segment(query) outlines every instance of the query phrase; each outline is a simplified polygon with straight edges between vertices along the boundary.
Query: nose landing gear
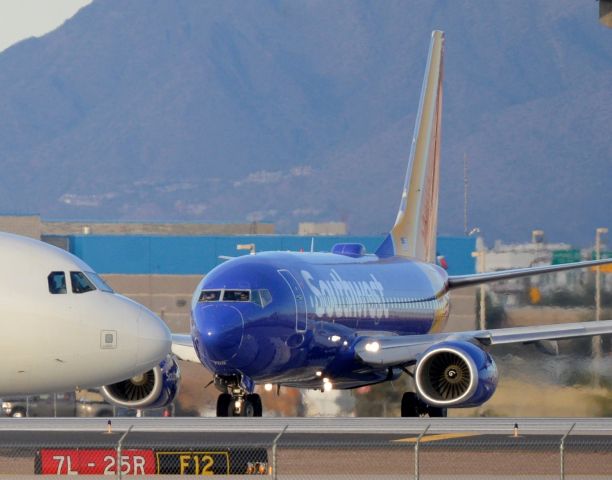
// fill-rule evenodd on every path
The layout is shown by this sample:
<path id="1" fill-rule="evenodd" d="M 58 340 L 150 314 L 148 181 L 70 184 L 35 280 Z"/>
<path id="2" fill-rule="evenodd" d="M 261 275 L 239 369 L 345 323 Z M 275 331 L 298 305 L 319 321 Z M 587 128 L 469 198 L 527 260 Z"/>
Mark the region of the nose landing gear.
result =
<path id="1" fill-rule="evenodd" d="M 217 400 L 216 413 L 216 417 L 261 417 L 263 412 L 261 397 L 257 394 L 249 394 L 240 384 L 234 376 L 231 379 L 218 377 L 215 380 L 215 386 L 224 393 L 220 394 Z"/>
<path id="2" fill-rule="evenodd" d="M 235 416 L 250 417 L 262 417 L 262 404 L 260 396 L 257 394 L 238 395 L 234 396 L 228 393 L 219 394 L 217 401 L 217 406 L 216 411 L 217 417 L 231 417 Z"/>

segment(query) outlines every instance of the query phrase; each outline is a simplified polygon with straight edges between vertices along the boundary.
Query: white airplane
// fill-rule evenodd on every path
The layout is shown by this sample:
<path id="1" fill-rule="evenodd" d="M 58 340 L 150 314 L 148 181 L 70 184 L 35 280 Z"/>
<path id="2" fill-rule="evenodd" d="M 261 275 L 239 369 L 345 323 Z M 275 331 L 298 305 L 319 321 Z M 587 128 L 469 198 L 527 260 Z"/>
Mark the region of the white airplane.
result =
<path id="1" fill-rule="evenodd" d="M 0 396 L 21 395 L 73 390 L 77 387 L 94 387 L 109 385 L 110 390 L 127 389 L 134 390 L 170 370 L 176 376 L 172 361 L 167 358 L 171 345 L 170 331 L 162 320 L 141 305 L 116 293 L 84 262 L 65 251 L 37 240 L 0 232 L 0 319 L 2 326 L 0 337 Z M 148 402 L 152 404 L 163 395 L 162 386 L 148 396 Z"/>

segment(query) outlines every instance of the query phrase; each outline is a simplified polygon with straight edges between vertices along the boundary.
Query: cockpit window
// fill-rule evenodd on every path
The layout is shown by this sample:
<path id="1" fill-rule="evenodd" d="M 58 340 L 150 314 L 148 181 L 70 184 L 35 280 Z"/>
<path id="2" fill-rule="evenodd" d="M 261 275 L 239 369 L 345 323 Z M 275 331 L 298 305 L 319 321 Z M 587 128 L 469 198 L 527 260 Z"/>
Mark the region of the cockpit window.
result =
<path id="1" fill-rule="evenodd" d="M 221 294 L 221 290 L 204 290 L 203 292 L 202 290 L 199 300 L 201 302 L 216 302 L 220 300 Z"/>
<path id="2" fill-rule="evenodd" d="M 244 302 L 250 302 L 250 290 L 224 290 L 223 301 Z"/>
<path id="3" fill-rule="evenodd" d="M 114 293 L 114 291 L 99 275 L 94 272 L 85 272 L 85 274 L 90 281 L 94 284 L 96 288 L 103 292 Z"/>
<path id="4" fill-rule="evenodd" d="M 225 290 L 203 290 L 200 295 L 199 302 L 217 302 L 221 301 L 228 302 L 252 302 L 262 307 L 267 306 L 272 300 L 271 293 L 267 290 L 246 290 L 242 289 L 238 290 L 229 289 Z"/>
<path id="5" fill-rule="evenodd" d="M 70 272 L 70 275 L 72 287 L 72 292 L 77 294 L 84 293 L 91 291 L 96 290 L 96 288 L 92 282 L 87 278 L 83 272 Z"/>
<path id="6" fill-rule="evenodd" d="M 268 289 L 262 289 L 258 291 L 260 299 L 260 304 L 263 308 L 265 307 L 272 302 L 272 297 Z"/>
<path id="7" fill-rule="evenodd" d="M 49 292 L 52 294 L 67 294 L 66 285 L 66 281 L 65 272 L 55 271 L 48 274 L 48 280 Z"/>

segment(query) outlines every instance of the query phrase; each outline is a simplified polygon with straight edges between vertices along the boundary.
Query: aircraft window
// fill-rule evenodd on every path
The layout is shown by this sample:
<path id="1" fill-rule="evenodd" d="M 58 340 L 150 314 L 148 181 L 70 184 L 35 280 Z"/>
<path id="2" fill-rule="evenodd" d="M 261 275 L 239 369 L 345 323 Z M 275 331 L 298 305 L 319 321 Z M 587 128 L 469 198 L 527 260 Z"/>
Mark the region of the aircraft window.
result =
<path id="1" fill-rule="evenodd" d="M 96 288 L 104 292 L 114 293 L 114 291 L 99 275 L 94 272 L 85 272 L 88 279 L 94 284 Z"/>
<path id="2" fill-rule="evenodd" d="M 49 292 L 52 294 L 67 294 L 66 285 L 66 280 L 64 272 L 54 271 L 56 272 L 51 272 L 48 276 L 48 280 Z"/>
<path id="3" fill-rule="evenodd" d="M 258 290 L 254 290 L 251 296 L 251 301 L 257 305 L 261 307 L 262 307 L 262 303 L 260 297 L 259 291 Z"/>
<path id="4" fill-rule="evenodd" d="M 96 290 L 96 288 L 92 282 L 87 278 L 83 272 L 70 272 L 70 276 L 72 285 L 72 291 L 77 294 L 84 293 L 91 291 Z"/>
<path id="5" fill-rule="evenodd" d="M 216 302 L 220 300 L 221 292 L 221 290 L 204 290 L 203 292 L 202 290 L 199 300 L 201 302 Z"/>
<path id="6" fill-rule="evenodd" d="M 246 302 L 250 301 L 250 290 L 224 290 L 223 301 Z"/>
<path id="7" fill-rule="evenodd" d="M 272 297 L 268 289 L 262 289 L 260 291 L 259 289 L 260 303 L 261 307 L 265 307 L 272 302 Z"/>

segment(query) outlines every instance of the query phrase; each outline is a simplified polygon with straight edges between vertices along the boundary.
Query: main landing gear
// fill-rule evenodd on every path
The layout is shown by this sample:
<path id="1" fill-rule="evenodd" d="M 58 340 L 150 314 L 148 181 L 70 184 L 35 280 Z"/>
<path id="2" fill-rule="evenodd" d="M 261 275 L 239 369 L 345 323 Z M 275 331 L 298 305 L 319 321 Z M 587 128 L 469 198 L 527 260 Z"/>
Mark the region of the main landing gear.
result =
<path id="1" fill-rule="evenodd" d="M 418 398 L 415 392 L 407 392 L 403 394 L 401 405 L 401 417 L 418 417 L 426 415 L 432 418 L 435 417 L 447 417 L 447 409 L 428 405 Z"/>
<path id="2" fill-rule="evenodd" d="M 216 417 L 261 417 L 263 411 L 261 397 L 257 394 L 250 394 L 245 390 L 236 377 L 222 378 L 224 377 L 215 377 L 214 382 L 216 387 L 223 392 L 218 396 L 216 410 Z"/>

